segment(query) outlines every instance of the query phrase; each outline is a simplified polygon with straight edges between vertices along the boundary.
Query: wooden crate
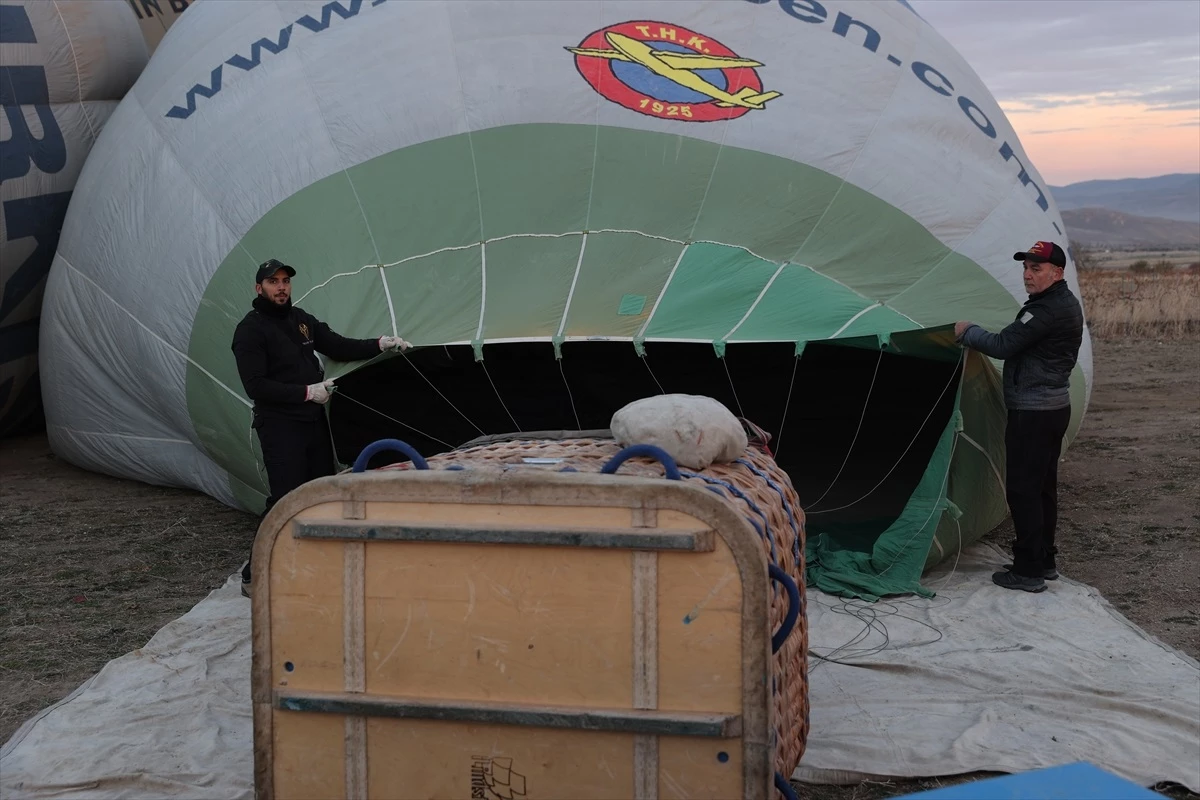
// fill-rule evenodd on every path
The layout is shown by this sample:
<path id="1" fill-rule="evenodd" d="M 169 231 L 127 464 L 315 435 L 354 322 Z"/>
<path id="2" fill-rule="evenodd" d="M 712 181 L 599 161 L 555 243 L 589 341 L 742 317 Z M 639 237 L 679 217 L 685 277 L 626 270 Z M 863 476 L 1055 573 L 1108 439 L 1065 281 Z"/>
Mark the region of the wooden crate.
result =
<path id="1" fill-rule="evenodd" d="M 255 545 L 253 563 L 253 684 L 256 797 L 267 799 L 314 798 L 771 798 L 774 754 L 768 567 L 759 535 L 726 501 L 694 484 L 643 477 L 546 470 L 368 471 L 319 479 L 287 495 L 265 519 Z"/>

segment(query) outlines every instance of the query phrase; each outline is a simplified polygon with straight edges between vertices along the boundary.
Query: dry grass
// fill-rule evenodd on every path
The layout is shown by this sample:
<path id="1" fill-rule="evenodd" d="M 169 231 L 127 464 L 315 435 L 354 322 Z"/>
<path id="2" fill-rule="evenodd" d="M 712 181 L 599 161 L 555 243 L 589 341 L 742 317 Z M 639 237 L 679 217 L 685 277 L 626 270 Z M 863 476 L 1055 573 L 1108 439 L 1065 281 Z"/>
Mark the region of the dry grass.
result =
<path id="1" fill-rule="evenodd" d="M 1125 337 L 1178 339 L 1200 331 L 1200 275 L 1193 272 L 1146 272 L 1086 271 L 1080 273 L 1080 284 L 1089 327 L 1093 336 L 1112 339 Z"/>
<path id="2" fill-rule="evenodd" d="M 63 697 L 112 659 L 143 645 L 166 623 L 182 615 L 238 568 L 253 540 L 258 517 L 236 511 L 198 493 L 123 481 L 76 469 L 50 456 L 44 434 L 6 439 L 0 449 L 0 622 L 0 744 L 27 718 Z"/>

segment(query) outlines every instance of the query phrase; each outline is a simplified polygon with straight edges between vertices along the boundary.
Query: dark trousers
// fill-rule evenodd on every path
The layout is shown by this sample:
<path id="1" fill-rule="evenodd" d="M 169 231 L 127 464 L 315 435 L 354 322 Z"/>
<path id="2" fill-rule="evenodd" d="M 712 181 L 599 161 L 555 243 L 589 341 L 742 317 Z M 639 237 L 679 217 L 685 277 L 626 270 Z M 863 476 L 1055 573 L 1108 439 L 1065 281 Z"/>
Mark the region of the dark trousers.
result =
<path id="1" fill-rule="evenodd" d="M 256 428 L 268 478 L 270 493 L 266 501 L 265 514 L 287 493 L 309 481 L 335 472 L 335 458 L 329 428 L 324 414 L 314 421 L 262 418 Z"/>
<path id="2" fill-rule="evenodd" d="M 1013 573 L 1027 577 L 1041 577 L 1044 570 L 1056 566 L 1055 536 L 1057 519 L 1057 469 L 1062 443 L 1071 417 L 1071 408 L 1048 411 L 1009 410 L 1005 438 L 1007 464 L 1006 469 L 1007 499 L 1015 531 Z"/>
<path id="3" fill-rule="evenodd" d="M 307 421 L 267 418 L 260 418 L 255 426 L 262 451 L 270 491 L 263 514 L 263 518 L 284 495 L 311 480 L 336 473 L 336 465 L 330 432 L 326 418 L 323 414 L 315 420 Z M 249 559 L 243 570 L 243 579 L 249 582 L 251 573 Z"/>

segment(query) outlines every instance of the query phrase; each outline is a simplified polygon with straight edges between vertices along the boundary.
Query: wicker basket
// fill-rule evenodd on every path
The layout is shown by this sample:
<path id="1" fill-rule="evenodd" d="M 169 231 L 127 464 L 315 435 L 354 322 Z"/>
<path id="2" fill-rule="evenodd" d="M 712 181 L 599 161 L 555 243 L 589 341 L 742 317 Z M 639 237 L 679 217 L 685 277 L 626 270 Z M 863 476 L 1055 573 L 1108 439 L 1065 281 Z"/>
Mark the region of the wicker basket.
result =
<path id="1" fill-rule="evenodd" d="M 793 630 L 773 656 L 772 687 L 774 701 L 775 769 L 781 776 L 790 776 L 801 760 L 805 748 L 809 724 L 807 665 L 808 636 L 805 606 L 804 576 L 805 520 L 790 479 L 769 454 L 765 435 L 749 424 L 750 444 L 742 458 L 732 463 L 718 463 L 700 471 L 679 470 L 684 481 L 698 483 L 719 496 L 745 518 L 760 535 L 769 563 L 780 567 L 800 589 L 801 608 Z M 604 431 L 557 431 L 508 436 L 495 436 L 470 442 L 456 450 L 427 458 L 430 469 L 545 469 L 555 471 L 599 472 L 622 448 Z M 663 477 L 664 466 L 651 458 L 632 458 L 619 467 L 623 474 L 651 477 Z M 772 582 L 771 630 L 778 630 L 783 623 L 789 602 L 785 592 Z M 407 461 L 379 468 L 385 470 L 413 468 Z"/>

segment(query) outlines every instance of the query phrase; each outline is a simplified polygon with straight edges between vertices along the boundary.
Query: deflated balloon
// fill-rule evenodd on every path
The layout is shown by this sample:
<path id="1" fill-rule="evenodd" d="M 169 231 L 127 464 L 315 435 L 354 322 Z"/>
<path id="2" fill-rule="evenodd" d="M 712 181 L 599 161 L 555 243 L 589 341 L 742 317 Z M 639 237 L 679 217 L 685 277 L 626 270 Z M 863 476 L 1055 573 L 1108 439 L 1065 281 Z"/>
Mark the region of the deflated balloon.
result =
<path id="1" fill-rule="evenodd" d="M 195 3 L 180 20 L 105 130 L 79 184 L 52 273 L 42 329 L 50 436 L 57 452 L 90 468 L 152 482 L 195 487 L 244 508 L 260 508 L 267 487 L 251 426 L 253 415 L 229 349 L 233 328 L 249 308 L 257 264 L 274 257 L 295 267 L 293 301 L 347 336 L 401 335 L 414 349 L 358 364 L 326 364 L 339 387 L 328 407 L 340 459 L 346 464 L 372 438 L 397 435 L 429 453 L 499 432 L 607 428 L 613 412 L 632 400 L 664 392 L 708 395 L 766 429 L 811 512 L 810 535 L 825 508 L 846 526 L 913 528 L 934 561 L 980 535 L 1003 516 L 1003 407 L 994 363 L 960 352 L 946 326 L 966 318 L 996 329 L 1010 322 L 1025 297 L 1015 253 L 1042 239 L 1066 244 L 1061 217 L 1006 117 L 964 59 L 904 2 L 422 2 Z M 1084 411 L 1091 366 L 1087 344 L 1073 383 L 1074 429 Z"/>

